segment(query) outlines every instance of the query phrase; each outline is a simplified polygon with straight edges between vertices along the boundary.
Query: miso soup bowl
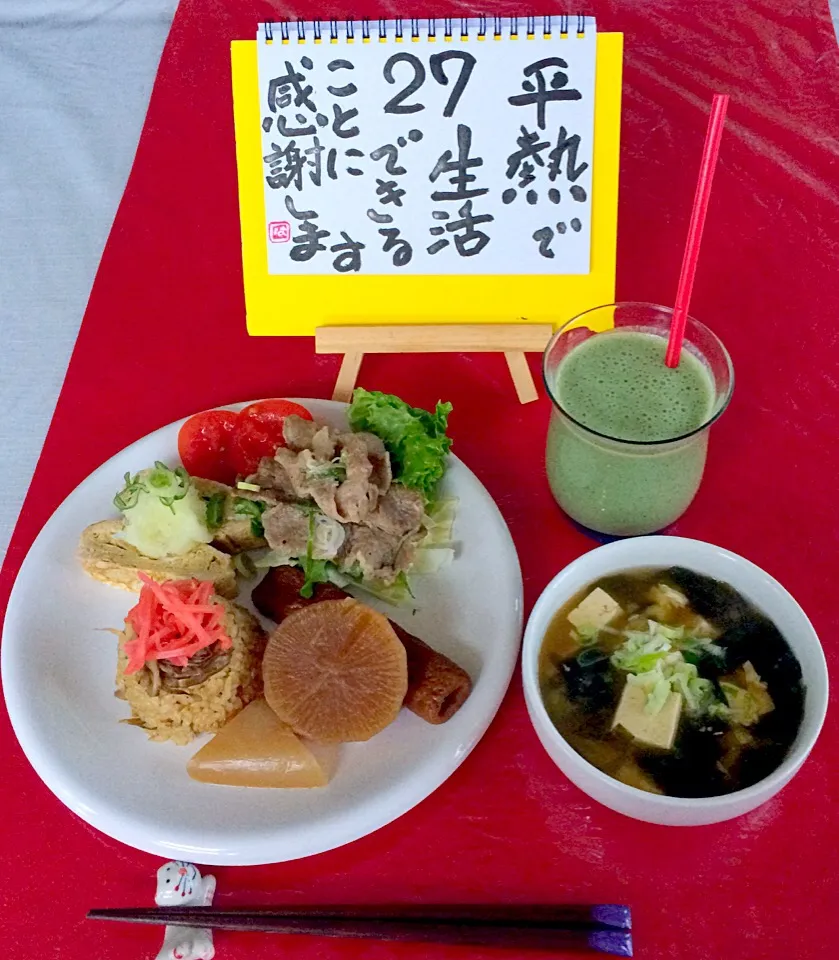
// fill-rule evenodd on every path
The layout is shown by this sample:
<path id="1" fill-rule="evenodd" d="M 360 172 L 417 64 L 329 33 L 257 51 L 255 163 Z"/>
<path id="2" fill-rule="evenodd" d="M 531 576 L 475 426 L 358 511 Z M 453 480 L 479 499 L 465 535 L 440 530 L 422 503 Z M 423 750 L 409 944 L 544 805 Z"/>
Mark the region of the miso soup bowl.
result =
<path id="1" fill-rule="evenodd" d="M 542 745 L 563 773 L 580 789 L 607 807 L 638 820 L 667 825 L 688 826 L 717 823 L 743 815 L 774 797 L 799 770 L 815 743 L 823 723 L 828 701 L 828 676 L 824 655 L 816 632 L 798 603 L 778 582 L 753 563 L 729 551 L 701 541 L 665 536 L 647 536 L 613 542 L 583 555 L 560 572 L 543 591 L 528 620 L 523 642 L 522 661 L 524 693 L 530 718 Z M 772 774 L 752 786 L 727 795 L 707 798 L 680 798 L 650 794 L 609 777 L 588 762 L 569 745 L 553 724 L 541 699 L 538 677 L 539 652 L 548 626 L 555 613 L 580 590 L 604 576 L 643 567 L 670 567 L 676 564 L 729 583 L 775 623 L 799 661 L 806 690 L 803 723 L 786 759 Z"/>

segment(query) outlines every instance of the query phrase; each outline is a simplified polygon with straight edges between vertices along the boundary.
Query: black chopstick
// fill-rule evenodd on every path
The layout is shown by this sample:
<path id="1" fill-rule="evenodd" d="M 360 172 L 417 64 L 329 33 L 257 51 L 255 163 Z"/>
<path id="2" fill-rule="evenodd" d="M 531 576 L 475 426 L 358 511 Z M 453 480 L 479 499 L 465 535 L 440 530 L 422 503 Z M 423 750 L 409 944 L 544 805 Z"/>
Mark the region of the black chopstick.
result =
<path id="1" fill-rule="evenodd" d="M 431 943 L 550 950 L 575 949 L 632 957 L 631 914 L 627 906 L 606 904 L 602 905 L 522 906 L 500 905 L 429 906 L 425 905 L 270 908 L 250 908 L 222 910 L 211 907 L 122 908 L 91 910 L 87 918 L 153 924 L 205 927 L 218 929 Z"/>

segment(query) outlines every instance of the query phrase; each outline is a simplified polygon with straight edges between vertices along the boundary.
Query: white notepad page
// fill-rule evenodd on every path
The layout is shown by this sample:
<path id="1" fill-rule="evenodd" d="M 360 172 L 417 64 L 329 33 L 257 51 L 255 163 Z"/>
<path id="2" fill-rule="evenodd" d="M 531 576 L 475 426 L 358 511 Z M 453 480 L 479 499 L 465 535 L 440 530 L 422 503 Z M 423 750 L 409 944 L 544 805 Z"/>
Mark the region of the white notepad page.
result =
<path id="1" fill-rule="evenodd" d="M 566 35 L 560 34 L 560 18 L 536 18 L 533 37 L 526 35 L 526 18 L 518 18 L 518 38 L 511 37 L 512 21 L 504 20 L 499 39 L 493 38 L 493 20 L 484 39 L 477 37 L 485 22 L 467 21 L 468 40 L 460 37 L 462 21 L 456 19 L 452 39 L 445 40 L 443 21 L 413 21 L 416 40 L 411 37 L 412 21 L 260 25 L 257 35 L 268 268 L 270 274 L 586 274 L 590 268 L 596 26 L 586 17 L 582 36 L 575 16 Z"/>

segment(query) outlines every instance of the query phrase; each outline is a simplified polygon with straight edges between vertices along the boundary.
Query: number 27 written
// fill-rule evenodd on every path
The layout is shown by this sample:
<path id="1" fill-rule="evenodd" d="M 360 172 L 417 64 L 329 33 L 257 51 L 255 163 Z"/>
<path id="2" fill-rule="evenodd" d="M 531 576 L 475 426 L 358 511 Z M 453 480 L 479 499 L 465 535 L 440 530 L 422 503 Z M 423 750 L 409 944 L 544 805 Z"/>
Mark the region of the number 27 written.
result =
<path id="1" fill-rule="evenodd" d="M 404 63 L 413 70 L 413 77 L 407 85 L 384 105 L 384 113 L 389 114 L 411 114 L 424 110 L 425 104 L 417 102 L 409 104 L 405 102 L 422 87 L 426 79 L 426 70 L 420 58 L 408 52 L 400 52 L 391 56 L 384 65 L 383 74 L 386 81 L 390 84 L 396 84 L 395 68 L 397 64 Z M 452 59 L 460 62 L 459 71 L 451 92 L 443 111 L 443 117 L 452 117 L 463 94 L 476 63 L 476 57 L 464 51 L 450 50 L 431 55 L 429 59 L 429 69 L 434 80 L 444 86 L 448 86 L 450 79 L 443 66 Z"/>

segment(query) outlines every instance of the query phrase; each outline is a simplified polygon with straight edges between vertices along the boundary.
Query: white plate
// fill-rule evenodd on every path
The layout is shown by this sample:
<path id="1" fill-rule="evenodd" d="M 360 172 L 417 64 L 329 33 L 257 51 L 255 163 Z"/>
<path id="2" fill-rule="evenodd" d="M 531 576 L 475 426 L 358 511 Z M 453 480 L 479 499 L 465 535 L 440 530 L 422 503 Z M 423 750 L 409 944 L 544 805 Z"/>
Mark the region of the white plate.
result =
<path id="1" fill-rule="evenodd" d="M 475 688 L 463 708 L 446 724 L 432 727 L 404 709 L 392 725 L 368 743 L 345 745 L 334 780 L 325 788 L 314 790 L 268 790 L 211 786 L 190 780 L 185 765 L 195 748 L 149 742 L 140 729 L 117 722 L 128 715 L 125 703 L 114 698 L 115 639 L 106 628 L 119 628 L 136 597 L 87 578 L 74 557 L 80 534 L 87 525 L 112 514 L 111 501 L 126 471 L 136 472 L 156 460 L 177 463 L 177 434 L 182 420 L 154 432 L 122 451 L 90 475 L 59 507 L 38 536 L 21 567 L 8 604 L 2 648 L 3 685 L 10 718 L 24 752 L 42 780 L 72 811 L 105 834 L 148 853 L 220 865 L 247 865 L 287 861 L 332 849 L 371 833 L 408 811 L 442 784 L 464 760 L 489 726 L 507 689 L 517 659 L 522 621 L 522 579 L 515 547 L 495 503 L 473 473 L 452 455 L 444 482 L 444 493 L 459 499 L 455 536 L 462 548 L 450 568 L 416 581 L 416 613 L 378 605 L 413 633 L 460 662 L 472 675 Z M 345 405 L 327 400 L 300 400 L 319 419 L 345 428 Z M 246 583 L 241 597 L 248 598 L 251 585 Z"/>

